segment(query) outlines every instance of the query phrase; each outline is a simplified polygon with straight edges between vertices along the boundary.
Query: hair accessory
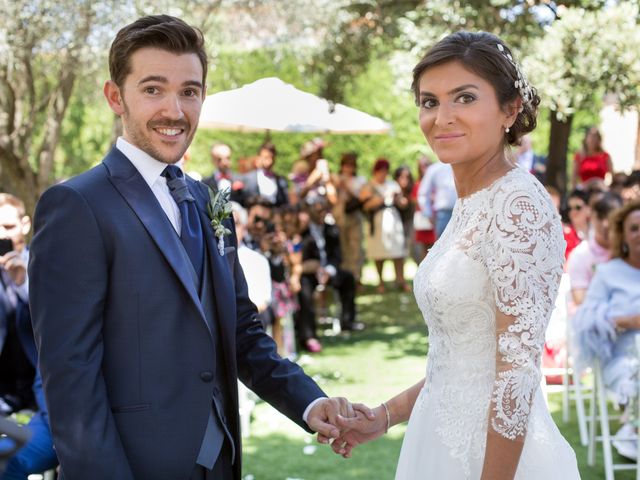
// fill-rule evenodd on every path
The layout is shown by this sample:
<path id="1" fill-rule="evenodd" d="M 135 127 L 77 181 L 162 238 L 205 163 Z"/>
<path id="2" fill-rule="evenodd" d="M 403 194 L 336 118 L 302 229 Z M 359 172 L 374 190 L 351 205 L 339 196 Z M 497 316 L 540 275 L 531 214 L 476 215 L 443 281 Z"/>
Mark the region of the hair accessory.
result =
<path id="1" fill-rule="evenodd" d="M 504 57 L 507 58 L 514 67 L 516 71 L 517 78 L 514 84 L 515 87 L 519 92 L 524 104 L 531 104 L 533 99 L 533 90 L 522 71 L 520 66 L 513 58 L 511 54 L 507 52 L 502 44 L 498 43 L 497 47 Z"/>

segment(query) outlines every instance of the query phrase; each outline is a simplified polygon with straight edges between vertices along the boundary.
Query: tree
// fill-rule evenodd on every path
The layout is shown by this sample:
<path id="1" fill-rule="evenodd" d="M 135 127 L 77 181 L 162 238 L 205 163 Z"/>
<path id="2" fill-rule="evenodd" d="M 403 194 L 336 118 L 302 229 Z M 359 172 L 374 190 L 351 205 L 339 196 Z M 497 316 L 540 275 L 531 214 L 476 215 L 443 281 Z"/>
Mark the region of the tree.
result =
<path id="1" fill-rule="evenodd" d="M 112 18 L 112 2 L 95 3 L 87 0 L 2 0 L 0 6 L 5 13 L 0 33 L 0 167 L 1 173 L 0 190 L 14 193 L 24 200 L 30 212 L 39 193 L 53 180 L 54 156 L 60 138 L 61 128 L 75 84 L 84 68 L 96 53 L 95 47 L 100 45 L 101 32 L 95 28 L 106 25 L 99 19 Z"/>
<path id="2" fill-rule="evenodd" d="M 564 9 L 560 11 L 560 18 L 547 28 L 544 36 L 534 43 L 532 55 L 526 62 L 533 84 L 537 86 L 542 94 L 543 104 L 549 108 L 551 125 L 547 179 L 551 185 L 564 190 L 567 184 L 567 159 L 569 135 L 575 113 L 580 110 L 593 108 L 606 93 L 616 94 L 620 108 L 629 108 L 640 104 L 640 59 L 637 54 L 637 46 L 640 42 L 640 31 L 638 27 L 639 10 L 636 3 L 623 3 L 594 11 L 588 11 L 580 8 Z"/>

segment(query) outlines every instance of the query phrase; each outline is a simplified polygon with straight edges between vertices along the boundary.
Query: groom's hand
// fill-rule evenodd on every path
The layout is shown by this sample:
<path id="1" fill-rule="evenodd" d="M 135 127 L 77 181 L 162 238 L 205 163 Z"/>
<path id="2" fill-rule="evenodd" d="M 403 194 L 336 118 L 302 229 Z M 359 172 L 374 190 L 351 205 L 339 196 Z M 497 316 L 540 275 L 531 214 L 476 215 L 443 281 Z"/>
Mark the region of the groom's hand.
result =
<path id="1" fill-rule="evenodd" d="M 354 404 L 354 409 L 356 412 L 356 416 L 351 418 L 338 418 L 338 425 L 341 430 L 341 435 L 333 440 L 331 446 L 335 453 L 342 455 L 345 458 L 349 458 L 353 449 L 357 446 L 375 439 L 385 434 L 387 430 L 387 421 L 386 414 L 382 406 L 372 410 L 365 406 L 358 404 Z M 367 410 L 371 415 L 366 415 Z M 320 442 L 320 434 L 318 439 Z"/>
<path id="2" fill-rule="evenodd" d="M 351 404 L 346 398 L 340 397 L 333 397 L 320 400 L 313 406 L 308 415 L 307 422 L 310 428 L 318 433 L 318 441 L 325 444 L 341 435 L 341 430 L 338 426 L 340 421 L 346 418 L 354 418 L 359 413 L 372 421 L 375 417 L 373 411 L 363 404 Z"/>

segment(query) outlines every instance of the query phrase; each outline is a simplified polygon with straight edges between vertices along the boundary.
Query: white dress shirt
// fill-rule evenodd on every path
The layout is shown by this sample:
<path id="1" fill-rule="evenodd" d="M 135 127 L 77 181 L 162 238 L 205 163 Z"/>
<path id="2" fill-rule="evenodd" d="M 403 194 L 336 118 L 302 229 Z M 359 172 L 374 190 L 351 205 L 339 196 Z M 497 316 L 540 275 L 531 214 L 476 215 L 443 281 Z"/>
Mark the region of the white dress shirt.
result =
<path id="1" fill-rule="evenodd" d="M 175 230 L 180 236 L 181 230 L 181 215 L 177 204 L 173 199 L 170 192 L 165 178 L 162 173 L 168 164 L 158 161 L 140 149 L 126 141 L 123 137 L 119 137 L 116 142 L 116 146 L 131 162 L 151 189 Z M 180 164 L 176 163 L 175 165 L 181 168 Z"/>
<path id="2" fill-rule="evenodd" d="M 420 184 L 417 198 L 421 212 L 425 217 L 429 218 L 433 215 L 434 211 L 443 210 L 452 210 L 457 200 L 457 193 L 452 169 L 449 164 L 437 163 L 428 167 L 424 177 Z"/>
<path id="3" fill-rule="evenodd" d="M 265 197 L 270 203 L 274 204 L 276 203 L 277 189 L 277 185 L 275 175 L 270 176 L 266 176 L 263 169 L 257 169 L 256 173 L 257 177 L 257 182 L 260 196 Z"/>
<path id="4" fill-rule="evenodd" d="M 237 252 L 239 260 L 243 270 L 247 272 L 251 272 L 251 274 L 246 276 L 249 298 L 256 305 L 271 304 L 272 300 L 272 290 L 270 268 L 269 263 L 266 257 L 260 253 L 252 250 L 244 244 L 240 244 Z"/>
<path id="5" fill-rule="evenodd" d="M 533 169 L 534 159 L 534 154 L 533 150 L 529 150 L 519 155 L 518 154 L 517 163 L 530 173 Z"/>

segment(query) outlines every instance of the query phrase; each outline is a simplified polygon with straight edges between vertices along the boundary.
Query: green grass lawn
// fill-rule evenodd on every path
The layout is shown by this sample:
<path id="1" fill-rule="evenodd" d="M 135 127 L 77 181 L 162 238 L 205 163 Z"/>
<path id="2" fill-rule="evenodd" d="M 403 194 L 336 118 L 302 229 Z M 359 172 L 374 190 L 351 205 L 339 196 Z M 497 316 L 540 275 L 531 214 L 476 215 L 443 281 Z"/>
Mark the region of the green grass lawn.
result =
<path id="1" fill-rule="evenodd" d="M 383 295 L 375 294 L 373 288 L 367 287 L 357 300 L 360 319 L 368 326 L 365 331 L 346 336 L 322 336 L 324 351 L 315 356 L 303 355 L 297 360 L 329 395 L 345 396 L 351 400 L 375 406 L 407 387 L 414 384 L 424 376 L 428 339 L 425 325 L 412 294 L 389 292 Z M 355 449 L 352 459 L 345 459 L 335 454 L 326 446 L 315 443 L 315 439 L 265 403 L 259 403 L 254 411 L 249 438 L 245 439 L 244 448 L 243 480 L 336 480 L 363 479 L 380 480 L 393 479 L 405 426 L 395 426 L 385 437 Z M 578 429 L 574 412 L 570 423 L 562 424 L 559 397 L 554 395 L 551 399 L 552 414 L 562 432 L 575 449 L 582 478 L 586 480 L 604 479 L 601 448 L 599 452 L 597 466 L 591 468 L 586 465 L 586 449 L 579 445 Z M 635 479 L 632 471 L 616 473 L 616 480 Z"/>

